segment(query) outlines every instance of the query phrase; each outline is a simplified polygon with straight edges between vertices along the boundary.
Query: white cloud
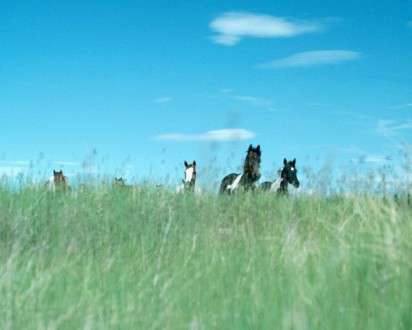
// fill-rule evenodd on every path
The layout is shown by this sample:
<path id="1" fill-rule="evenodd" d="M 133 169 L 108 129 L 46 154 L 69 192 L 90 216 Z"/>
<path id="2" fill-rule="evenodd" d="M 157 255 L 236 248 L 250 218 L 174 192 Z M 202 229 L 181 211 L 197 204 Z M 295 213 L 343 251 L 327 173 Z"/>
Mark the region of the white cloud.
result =
<path id="1" fill-rule="evenodd" d="M 167 96 L 163 96 L 165 97 L 160 97 L 154 100 L 155 103 L 167 103 L 172 101 L 173 99 L 174 98 Z"/>
<path id="2" fill-rule="evenodd" d="M 305 67 L 325 65 L 336 64 L 347 61 L 356 60 L 360 58 L 361 54 L 358 52 L 346 50 L 317 50 L 315 51 L 309 51 L 297 53 L 290 56 L 272 61 L 258 66 L 260 68 L 267 68 L 271 69 L 293 67 Z"/>
<path id="3" fill-rule="evenodd" d="M 203 133 L 193 134 L 176 133 L 162 134 L 157 136 L 155 140 L 162 140 L 179 142 L 198 141 L 217 141 L 222 142 L 229 141 L 246 140 L 251 139 L 255 137 L 255 133 L 245 129 L 236 128 L 232 129 L 211 130 Z"/>
<path id="4" fill-rule="evenodd" d="M 13 177 L 26 173 L 27 169 L 27 167 L 19 166 L 1 166 L 0 164 L 0 177 L 4 176 L 8 176 Z"/>
<path id="5" fill-rule="evenodd" d="M 29 161 L 17 160 L 9 160 L 11 161 L 5 160 L 0 160 L 0 167 L 1 165 L 16 166 L 29 166 L 30 164 L 30 162 Z"/>
<path id="6" fill-rule="evenodd" d="M 212 37 L 212 39 L 215 43 L 227 46 L 233 46 L 237 44 L 240 40 L 240 37 L 231 35 L 227 35 L 221 34 L 223 35 L 216 35 Z"/>
<path id="7" fill-rule="evenodd" d="M 210 23 L 210 27 L 216 34 L 211 39 L 216 43 L 228 46 L 233 46 L 238 43 L 241 39 L 246 37 L 263 38 L 284 38 L 291 37 L 302 34 L 316 32 L 322 29 L 320 23 L 300 20 L 292 20 L 280 17 L 244 12 L 228 12 L 216 18 Z"/>
<path id="8" fill-rule="evenodd" d="M 0 160 L 0 177 L 4 176 L 15 177 L 21 174 L 25 174 L 27 171 L 29 167 L 30 163 L 29 161 L 17 160 Z"/>

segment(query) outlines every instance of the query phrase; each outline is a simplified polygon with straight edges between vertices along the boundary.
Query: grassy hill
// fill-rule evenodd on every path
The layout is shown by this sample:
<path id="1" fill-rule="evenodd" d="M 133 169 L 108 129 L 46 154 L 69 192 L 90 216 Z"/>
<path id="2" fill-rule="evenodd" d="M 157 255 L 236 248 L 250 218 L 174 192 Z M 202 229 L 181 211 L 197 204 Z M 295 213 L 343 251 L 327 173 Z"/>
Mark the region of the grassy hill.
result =
<path id="1" fill-rule="evenodd" d="M 266 194 L 243 194 L 220 197 L 212 194 L 192 195 L 175 194 L 165 189 L 149 187 L 116 190 L 103 185 L 96 188 L 74 190 L 69 193 L 55 193 L 29 187 L 16 191 L 0 187 L 0 329 L 100 329 L 104 328 L 141 329 L 412 329 L 412 209 L 403 201 L 383 200 L 377 197 L 314 197 L 284 198 Z"/>

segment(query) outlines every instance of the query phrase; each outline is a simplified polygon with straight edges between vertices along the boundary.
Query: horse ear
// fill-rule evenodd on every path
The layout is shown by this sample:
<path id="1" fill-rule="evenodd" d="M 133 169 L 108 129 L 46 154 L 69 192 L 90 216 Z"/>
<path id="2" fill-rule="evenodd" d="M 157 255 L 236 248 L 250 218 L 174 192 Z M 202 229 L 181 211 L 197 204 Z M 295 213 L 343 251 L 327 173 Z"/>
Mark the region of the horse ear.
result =
<path id="1" fill-rule="evenodd" d="M 260 145 L 257 145 L 256 149 L 259 154 L 261 152 Z"/>
<path id="2" fill-rule="evenodd" d="M 296 164 L 296 159 L 294 158 L 292 162 L 293 166 L 297 165 Z"/>
<path id="3" fill-rule="evenodd" d="M 58 173 L 53 169 L 53 173 L 54 175 Z"/>
<path id="4" fill-rule="evenodd" d="M 196 161 L 194 159 L 193 163 L 193 166 L 196 166 Z"/>
<path id="5" fill-rule="evenodd" d="M 248 150 L 249 151 L 251 151 L 253 148 L 252 144 L 250 144 Z"/>
<path id="6" fill-rule="evenodd" d="M 187 168 L 188 166 L 188 164 L 186 160 L 184 162 L 185 167 Z"/>
<path id="7" fill-rule="evenodd" d="M 287 160 L 285 157 L 283 161 L 284 165 L 285 167 L 287 164 Z"/>

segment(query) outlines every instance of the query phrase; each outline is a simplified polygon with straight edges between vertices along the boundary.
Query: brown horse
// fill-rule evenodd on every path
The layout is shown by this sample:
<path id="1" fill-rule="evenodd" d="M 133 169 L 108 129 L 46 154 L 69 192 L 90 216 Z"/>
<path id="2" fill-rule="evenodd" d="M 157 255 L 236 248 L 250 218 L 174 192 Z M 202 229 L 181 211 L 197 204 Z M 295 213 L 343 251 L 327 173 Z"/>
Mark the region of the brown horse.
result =
<path id="1" fill-rule="evenodd" d="M 64 175 L 62 170 L 59 171 L 53 170 L 53 177 L 49 179 L 46 183 L 46 186 L 54 191 L 65 191 L 69 188 L 68 179 L 65 175 Z"/>

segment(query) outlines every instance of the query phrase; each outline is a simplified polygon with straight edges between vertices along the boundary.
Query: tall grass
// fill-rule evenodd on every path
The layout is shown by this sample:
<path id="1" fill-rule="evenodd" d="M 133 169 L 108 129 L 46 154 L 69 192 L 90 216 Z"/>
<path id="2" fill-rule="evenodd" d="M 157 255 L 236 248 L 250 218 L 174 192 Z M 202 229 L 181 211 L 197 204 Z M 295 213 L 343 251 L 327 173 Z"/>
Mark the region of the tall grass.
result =
<path id="1" fill-rule="evenodd" d="M 0 188 L 0 329 L 99 329 L 108 328 L 131 329 L 403 329 L 412 329 L 412 225 L 411 210 L 406 203 L 373 197 L 315 197 L 283 198 L 268 194 L 243 194 L 219 197 L 211 194 L 195 195 L 174 194 L 165 189 L 149 187 L 116 190 L 103 185 L 96 188 L 80 188 L 69 193 L 55 193 L 28 187 L 18 190 Z"/>

